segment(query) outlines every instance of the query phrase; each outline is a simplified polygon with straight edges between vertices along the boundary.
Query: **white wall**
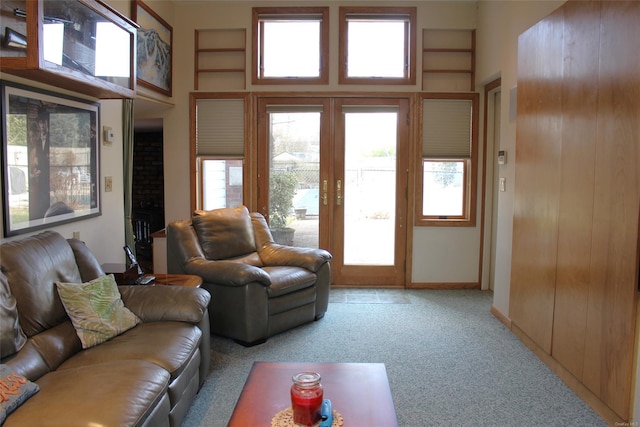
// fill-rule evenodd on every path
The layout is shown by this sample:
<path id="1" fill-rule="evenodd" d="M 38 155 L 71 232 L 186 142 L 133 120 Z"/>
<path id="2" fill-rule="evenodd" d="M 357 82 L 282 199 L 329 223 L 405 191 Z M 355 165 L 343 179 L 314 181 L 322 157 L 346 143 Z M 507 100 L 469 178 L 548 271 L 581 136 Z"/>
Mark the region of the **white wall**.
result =
<path id="1" fill-rule="evenodd" d="M 109 126 L 115 131 L 115 140 L 111 146 L 100 145 L 100 173 L 102 212 L 101 216 L 50 228 L 62 234 L 66 238 L 72 238 L 74 232 L 80 232 L 80 239 L 84 241 L 101 263 L 120 263 L 125 261 L 125 256 L 122 248 L 125 244 L 124 233 L 124 226 L 125 222 L 123 185 L 122 102 L 118 100 L 101 100 L 100 126 Z M 164 0 L 145 0 L 145 4 L 149 5 L 168 22 L 172 25 L 173 2 Z M 84 97 L 83 95 L 67 91 L 62 91 L 57 88 L 23 79 L 7 74 L 1 73 L 0 78 L 7 80 L 14 81 L 24 84 L 78 97 Z M 126 16 L 131 17 L 131 0 L 108 0 L 107 3 Z M 146 98 L 157 98 L 160 103 L 167 104 L 171 99 L 144 88 L 138 88 L 137 95 Z M 104 176 L 112 176 L 113 192 L 104 193 Z M 6 241 L 19 239 L 34 233 L 30 233 L 8 238 L 2 237 L 0 241 Z"/>
<path id="2" fill-rule="evenodd" d="M 173 27 L 173 97 L 169 98 L 139 87 L 137 95 L 175 106 L 158 113 L 164 120 L 164 142 L 166 221 L 190 216 L 189 174 L 189 92 L 193 91 L 194 28 L 246 28 L 249 41 L 251 32 L 251 2 L 181 2 L 178 8 L 172 1 L 146 0 L 148 4 Z M 479 1 L 477 7 L 474 2 L 430 2 L 398 2 L 393 4 L 418 6 L 419 28 L 477 28 L 477 82 L 483 83 L 501 75 L 503 91 L 502 148 L 508 150 L 511 160 L 515 153 L 515 124 L 508 120 L 508 91 L 516 82 L 517 36 L 560 5 L 564 1 Z M 124 240 L 124 220 L 122 194 L 122 146 L 120 101 L 102 101 L 101 123 L 116 129 L 116 141 L 111 147 L 101 146 L 102 184 L 106 174 L 113 176 L 114 192 L 102 194 L 103 216 L 55 228 L 69 238 L 77 230 L 104 263 L 122 261 L 121 247 Z M 479 227 L 414 227 L 412 282 L 473 282 L 478 279 Z M 511 239 L 511 221 L 513 210 L 513 160 L 501 172 L 507 179 L 507 192 L 500 194 L 498 205 L 500 222 L 498 232 L 494 304 L 504 315 L 508 314 Z M 333 25 L 330 41 L 331 63 L 330 84 L 322 87 L 295 88 L 301 90 L 347 91 L 354 88 L 337 86 L 337 26 Z M 130 16 L 131 1 L 127 0 L 108 0 L 109 4 L 125 15 Z M 331 22 L 337 22 L 337 2 L 319 2 L 313 4 L 331 6 Z M 248 77 L 247 90 L 290 90 L 290 87 L 252 87 Z M 259 6 L 282 5 L 288 2 L 258 2 Z M 356 88 L 360 90 L 381 90 L 378 86 Z M 404 90 L 408 88 L 389 87 L 382 90 Z M 350 5 L 366 5 L 366 2 L 351 2 Z M 419 82 L 412 90 L 420 90 Z M 422 68 L 419 54 L 418 69 Z"/>
<path id="3" fill-rule="evenodd" d="M 253 5 L 265 6 L 282 5 L 288 2 L 191 2 L 182 7 L 176 7 L 173 21 L 174 31 L 174 46 L 185 47 L 174 51 L 174 95 L 172 101 L 176 106 L 164 115 L 165 176 L 172 178 L 165 180 L 165 221 L 188 217 L 190 212 L 189 183 L 189 102 L 188 93 L 194 89 L 193 75 L 194 53 L 194 29 L 225 28 L 245 28 L 249 45 L 251 41 L 251 9 Z M 467 228 L 454 227 L 414 228 L 414 253 L 412 282 L 478 282 L 479 226 Z M 330 39 L 330 72 L 328 85 L 300 87 L 282 86 L 252 86 L 249 73 L 247 73 L 247 91 L 325 91 L 329 92 L 350 91 L 419 91 L 421 87 L 421 78 L 414 87 L 388 86 L 338 86 L 338 4 L 361 5 L 371 4 L 364 2 L 319 2 L 313 5 L 328 5 L 330 9 L 331 30 Z M 418 38 L 421 39 L 421 28 L 442 28 L 471 29 L 475 27 L 476 17 L 476 6 L 474 2 L 394 2 L 394 5 L 418 6 Z M 251 65 L 250 50 L 247 50 L 247 68 Z M 421 55 L 418 55 L 417 69 L 421 70 Z"/>
<path id="4" fill-rule="evenodd" d="M 509 294 L 511 267 L 511 253 L 516 149 L 515 142 L 515 121 L 510 120 L 509 113 L 511 103 L 509 95 L 510 91 L 517 83 L 517 41 L 519 34 L 542 19 L 566 1 L 478 1 L 476 40 L 477 55 L 476 72 L 477 89 L 483 92 L 483 86 L 498 77 L 501 77 L 501 127 L 500 131 L 501 147 L 495 148 L 508 151 L 508 160 L 506 165 L 500 166 L 498 173 L 506 179 L 506 192 L 498 192 L 498 223 L 496 247 L 495 274 L 493 279 L 494 293 L 494 307 L 504 315 L 509 316 Z"/>
<path id="5" fill-rule="evenodd" d="M 100 140 L 100 172 L 102 215 L 96 217 L 50 228 L 58 232 L 66 238 L 72 238 L 74 232 L 80 232 L 80 239 L 84 241 L 101 263 L 124 262 L 124 253 L 122 249 L 124 242 L 124 216 L 122 150 L 122 117 L 120 100 L 102 100 L 100 104 L 100 126 L 109 126 L 115 131 L 115 140 L 111 146 L 103 146 Z M 33 82 L 6 74 L 0 74 L 2 79 L 77 97 L 81 95 L 53 87 Z M 113 192 L 104 193 L 104 179 L 107 175 L 113 178 Z M 19 239 L 41 231 L 6 238 L 2 236 L 1 242 Z"/>

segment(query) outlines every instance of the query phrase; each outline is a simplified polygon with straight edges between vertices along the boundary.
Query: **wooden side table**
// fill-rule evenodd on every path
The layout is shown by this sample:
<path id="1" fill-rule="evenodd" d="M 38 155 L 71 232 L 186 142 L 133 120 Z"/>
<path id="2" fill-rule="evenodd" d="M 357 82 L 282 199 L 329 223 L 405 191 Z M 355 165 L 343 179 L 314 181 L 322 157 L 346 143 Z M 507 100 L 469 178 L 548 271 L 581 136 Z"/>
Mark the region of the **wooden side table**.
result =
<path id="1" fill-rule="evenodd" d="M 132 266 L 128 268 L 125 263 L 106 263 L 101 266 L 106 275 L 113 274 L 117 284 L 120 285 L 124 285 L 133 281 L 138 277 L 138 273 L 137 266 Z"/>
<path id="2" fill-rule="evenodd" d="M 200 287 L 202 283 L 202 278 L 196 275 L 178 274 L 153 273 L 145 276 L 154 276 L 155 280 L 148 285 L 164 286 L 168 285 L 192 287 Z M 126 264 L 116 263 L 106 263 L 102 265 L 102 267 L 106 274 L 114 274 L 114 276 L 118 285 L 123 285 L 127 283 L 131 283 L 132 279 L 138 278 L 137 267 L 127 269 Z"/>
<path id="3" fill-rule="evenodd" d="M 171 285 L 175 286 L 196 287 L 200 287 L 202 283 L 202 278 L 196 275 L 178 274 L 170 274 L 154 273 L 155 280 L 149 285 L 160 286 Z"/>

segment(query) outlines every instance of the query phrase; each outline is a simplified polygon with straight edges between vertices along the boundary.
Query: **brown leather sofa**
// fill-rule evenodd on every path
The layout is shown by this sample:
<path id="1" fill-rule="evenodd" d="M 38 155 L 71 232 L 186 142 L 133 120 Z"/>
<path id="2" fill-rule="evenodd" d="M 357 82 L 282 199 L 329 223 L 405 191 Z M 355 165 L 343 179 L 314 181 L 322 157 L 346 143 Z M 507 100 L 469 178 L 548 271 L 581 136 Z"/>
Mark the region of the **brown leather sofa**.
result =
<path id="1" fill-rule="evenodd" d="M 119 290 L 125 306 L 143 321 L 137 326 L 97 346 L 84 349 L 59 297 L 55 282 L 82 283 L 104 275 L 101 266 L 84 243 L 73 239 L 67 240 L 57 233 L 48 231 L 24 239 L 5 243 L 0 246 L 0 314 L 1 362 L 39 386 L 39 391 L 10 414 L 3 427 L 24 426 L 179 426 L 209 371 L 210 355 L 210 342 L 208 313 L 209 293 L 202 289 L 173 286 L 120 286 Z"/>
<path id="2" fill-rule="evenodd" d="M 331 253 L 320 249 L 285 246 L 275 243 L 264 217 L 258 213 L 249 213 L 245 206 L 207 211 L 195 211 L 191 218 L 171 222 L 167 227 L 167 264 L 169 273 L 198 275 L 203 278 L 203 287 L 211 293 L 212 297 L 209 309 L 212 333 L 228 337 L 245 346 L 263 343 L 269 337 L 286 330 L 323 317 L 327 309 L 331 278 L 330 265 Z"/>

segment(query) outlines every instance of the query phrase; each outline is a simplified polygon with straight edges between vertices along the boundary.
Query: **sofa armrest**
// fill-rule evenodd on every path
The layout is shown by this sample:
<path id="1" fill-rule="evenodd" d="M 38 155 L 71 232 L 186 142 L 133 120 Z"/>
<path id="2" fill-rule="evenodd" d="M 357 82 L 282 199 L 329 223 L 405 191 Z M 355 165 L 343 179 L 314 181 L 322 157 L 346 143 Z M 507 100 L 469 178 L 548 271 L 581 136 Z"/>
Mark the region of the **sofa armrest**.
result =
<path id="1" fill-rule="evenodd" d="M 251 265 L 238 262 L 219 260 L 214 261 L 201 258 L 193 258 L 182 266 L 186 273 L 200 276 L 206 282 L 226 286 L 242 286 L 254 282 L 267 286 L 271 284 L 271 280 L 268 274 L 261 268 Z"/>
<path id="2" fill-rule="evenodd" d="M 76 260 L 77 265 L 81 275 L 83 282 L 87 282 L 105 274 L 100 264 L 93 254 L 83 241 L 76 239 L 66 239 L 72 249 Z"/>
<path id="3" fill-rule="evenodd" d="M 143 322 L 162 321 L 180 321 L 198 324 L 206 313 L 211 296 L 205 289 L 176 286 L 157 286 L 134 285 L 132 286 L 118 286 L 124 305 L 139 317 Z"/>
<path id="4" fill-rule="evenodd" d="M 263 246 L 259 251 L 259 255 L 265 266 L 291 266 L 302 267 L 315 273 L 319 270 L 321 266 L 332 259 L 332 255 L 328 251 L 321 249 L 295 247 L 282 245 L 273 243 L 270 243 Z"/>

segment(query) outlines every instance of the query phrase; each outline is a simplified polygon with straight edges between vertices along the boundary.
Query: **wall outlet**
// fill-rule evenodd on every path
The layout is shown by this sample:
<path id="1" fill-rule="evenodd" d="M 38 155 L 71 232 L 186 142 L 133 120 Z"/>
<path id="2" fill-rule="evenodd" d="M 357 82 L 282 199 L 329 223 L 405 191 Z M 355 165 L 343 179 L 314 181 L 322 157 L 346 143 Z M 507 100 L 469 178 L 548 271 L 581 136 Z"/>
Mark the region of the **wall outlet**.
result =
<path id="1" fill-rule="evenodd" d="M 111 192 L 112 190 L 112 177 L 110 176 L 105 176 L 105 192 Z"/>

